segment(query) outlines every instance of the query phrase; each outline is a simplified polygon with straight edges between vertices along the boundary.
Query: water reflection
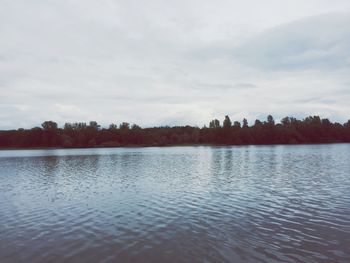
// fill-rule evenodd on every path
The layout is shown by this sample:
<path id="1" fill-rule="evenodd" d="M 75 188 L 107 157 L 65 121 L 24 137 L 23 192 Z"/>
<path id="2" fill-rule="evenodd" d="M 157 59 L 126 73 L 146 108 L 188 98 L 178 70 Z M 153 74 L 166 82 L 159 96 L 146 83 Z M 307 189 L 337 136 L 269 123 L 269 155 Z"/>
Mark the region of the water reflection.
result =
<path id="1" fill-rule="evenodd" d="M 0 151 L 0 262 L 350 262 L 350 190 L 350 145 L 336 145 L 299 146 L 193 147 L 52 150 L 46 151 Z"/>

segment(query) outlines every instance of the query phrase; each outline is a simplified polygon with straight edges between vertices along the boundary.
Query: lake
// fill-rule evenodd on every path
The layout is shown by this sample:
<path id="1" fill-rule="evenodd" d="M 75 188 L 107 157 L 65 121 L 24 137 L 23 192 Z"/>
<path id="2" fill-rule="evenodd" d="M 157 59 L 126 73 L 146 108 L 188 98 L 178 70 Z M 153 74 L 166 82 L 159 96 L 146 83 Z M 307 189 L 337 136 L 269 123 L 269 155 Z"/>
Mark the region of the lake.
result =
<path id="1" fill-rule="evenodd" d="M 14 150 L 0 151 L 0 262 L 85 262 L 269 262 L 350 262 L 350 144 L 330 144 L 324 145 L 210 147 L 116 148 L 102 149 Z"/>

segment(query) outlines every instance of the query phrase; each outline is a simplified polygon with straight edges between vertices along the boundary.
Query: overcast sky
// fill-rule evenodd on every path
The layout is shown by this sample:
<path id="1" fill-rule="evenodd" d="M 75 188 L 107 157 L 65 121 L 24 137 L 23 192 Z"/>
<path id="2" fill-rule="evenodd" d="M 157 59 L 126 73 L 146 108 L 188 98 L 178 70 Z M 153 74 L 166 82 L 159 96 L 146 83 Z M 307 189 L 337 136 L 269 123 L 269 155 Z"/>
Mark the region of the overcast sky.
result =
<path id="1" fill-rule="evenodd" d="M 61 126 L 66 122 L 95 120 L 103 125 L 126 121 L 144 126 L 163 125 L 204 125 L 214 118 L 222 119 L 227 113 L 233 120 L 240 120 L 245 116 L 251 125 L 256 118 L 265 119 L 270 112 L 277 120 L 285 116 L 305 117 L 309 115 L 320 115 L 342 123 L 350 119 L 350 0 L 247 0 L 243 1 L 175 0 L 127 0 L 123 1 L 109 0 L 0 0 L 0 129 L 38 126 L 43 120 L 55 120 Z"/>

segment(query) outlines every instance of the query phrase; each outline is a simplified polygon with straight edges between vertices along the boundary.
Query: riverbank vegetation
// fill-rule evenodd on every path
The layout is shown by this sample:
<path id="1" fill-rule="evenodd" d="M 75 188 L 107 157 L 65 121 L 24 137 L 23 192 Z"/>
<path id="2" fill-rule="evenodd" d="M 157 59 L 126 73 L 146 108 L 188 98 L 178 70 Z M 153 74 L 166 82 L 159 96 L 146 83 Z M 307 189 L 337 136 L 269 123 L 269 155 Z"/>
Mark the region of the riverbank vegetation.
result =
<path id="1" fill-rule="evenodd" d="M 97 122 L 93 121 L 89 123 L 66 123 L 61 129 L 57 123 L 52 121 L 46 121 L 42 123 L 41 127 L 35 127 L 31 129 L 23 129 L 0 131 L 0 148 L 7 148 L 59 147 L 69 148 L 76 147 L 106 147 L 133 146 L 154 146 L 177 145 L 200 144 L 234 145 L 263 144 L 294 144 L 317 143 L 331 143 L 350 142 L 350 120 L 344 124 L 334 123 L 327 119 L 322 119 L 318 116 L 311 116 L 301 120 L 291 117 L 286 117 L 282 119 L 280 123 L 276 123 L 270 114 L 265 121 L 256 120 L 254 125 L 249 126 L 246 118 L 241 122 L 236 121 L 232 122 L 228 116 L 225 117 L 222 123 L 216 119 L 210 121 L 209 125 L 201 128 L 197 127 L 187 126 L 142 128 L 135 124 L 131 125 L 125 121 L 118 125 L 112 124 L 107 128 L 102 128 Z"/>

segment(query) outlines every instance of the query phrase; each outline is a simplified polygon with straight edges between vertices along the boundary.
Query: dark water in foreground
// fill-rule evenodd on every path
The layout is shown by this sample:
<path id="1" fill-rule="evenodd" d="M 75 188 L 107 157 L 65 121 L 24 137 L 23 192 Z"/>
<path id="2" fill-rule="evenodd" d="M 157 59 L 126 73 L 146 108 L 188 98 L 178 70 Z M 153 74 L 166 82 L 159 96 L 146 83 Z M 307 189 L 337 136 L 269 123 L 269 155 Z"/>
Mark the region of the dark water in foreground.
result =
<path id="1" fill-rule="evenodd" d="M 350 144 L 337 145 L 217 147 L 188 147 L 51 150 L 0 151 L 0 262 L 191 262 L 350 262 Z"/>

